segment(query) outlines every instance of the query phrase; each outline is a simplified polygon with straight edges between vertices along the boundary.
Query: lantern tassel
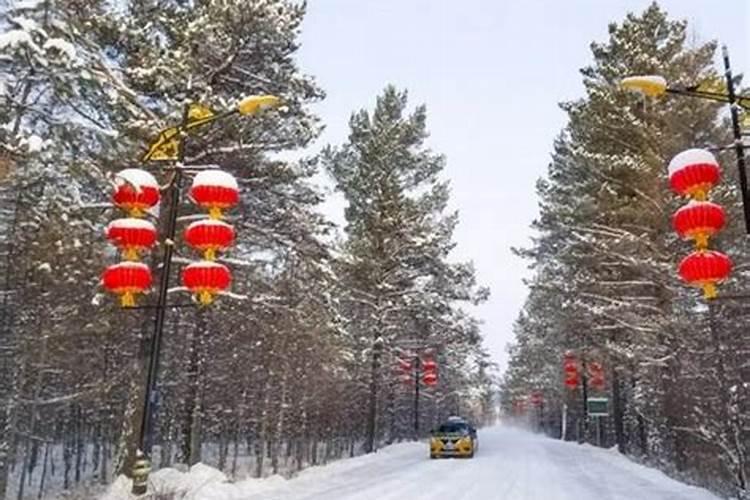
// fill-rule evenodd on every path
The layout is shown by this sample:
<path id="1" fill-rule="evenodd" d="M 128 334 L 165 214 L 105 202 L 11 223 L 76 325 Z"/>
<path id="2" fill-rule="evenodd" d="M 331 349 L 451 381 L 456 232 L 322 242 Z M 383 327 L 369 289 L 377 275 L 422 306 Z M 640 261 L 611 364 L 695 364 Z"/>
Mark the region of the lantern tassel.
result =
<path id="1" fill-rule="evenodd" d="M 124 250 L 123 256 L 126 261 L 138 261 L 139 259 L 139 253 L 137 248 L 135 247 L 129 247 Z"/>
<path id="2" fill-rule="evenodd" d="M 712 186 L 704 184 L 697 185 L 693 189 L 689 190 L 687 194 L 692 198 L 697 201 L 707 201 L 708 190 Z"/>
<path id="3" fill-rule="evenodd" d="M 205 250 L 204 255 L 205 260 L 211 261 L 215 261 L 217 256 L 216 253 L 216 249 L 214 248 L 209 248 Z"/>
<path id="4" fill-rule="evenodd" d="M 204 290 L 199 293 L 198 298 L 200 303 L 205 306 L 209 305 L 214 302 L 214 297 L 212 293 L 210 291 Z"/>
<path id="5" fill-rule="evenodd" d="M 704 232 L 700 232 L 695 235 L 695 245 L 697 250 L 704 250 L 708 248 L 709 240 L 709 235 Z"/>
<path id="6" fill-rule="evenodd" d="M 718 295 L 717 287 L 716 287 L 715 283 L 704 283 L 702 286 L 704 293 L 704 300 L 710 300 L 715 299 Z"/>
<path id="7" fill-rule="evenodd" d="M 218 220 L 222 218 L 222 210 L 220 207 L 214 206 L 209 209 L 209 213 L 208 214 L 210 219 Z"/>
<path id="8" fill-rule="evenodd" d="M 145 216 L 145 212 L 143 211 L 141 207 L 133 206 L 127 212 L 130 217 L 135 218 L 142 218 Z"/>
<path id="9" fill-rule="evenodd" d="M 124 308 L 130 308 L 135 307 L 136 303 L 135 299 L 135 295 L 131 292 L 125 292 L 121 297 L 121 306 Z"/>

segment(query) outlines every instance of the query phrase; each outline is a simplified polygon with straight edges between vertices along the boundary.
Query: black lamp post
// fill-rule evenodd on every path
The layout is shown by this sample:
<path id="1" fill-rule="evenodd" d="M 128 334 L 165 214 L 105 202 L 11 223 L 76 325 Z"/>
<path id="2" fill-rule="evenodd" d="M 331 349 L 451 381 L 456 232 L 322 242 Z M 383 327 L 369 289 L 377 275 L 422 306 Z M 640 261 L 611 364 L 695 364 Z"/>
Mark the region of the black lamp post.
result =
<path id="1" fill-rule="evenodd" d="M 161 261 L 161 270 L 156 304 L 152 307 L 156 309 L 153 334 L 150 340 L 148 353 L 147 378 L 137 442 L 136 457 L 132 468 L 133 484 L 133 493 L 139 495 L 146 493 L 150 467 L 148 457 L 151 452 L 153 441 L 153 416 L 157 393 L 156 386 L 158 375 L 164 325 L 168 306 L 167 300 L 176 233 L 177 219 L 184 172 L 185 140 L 193 130 L 237 114 L 244 115 L 254 115 L 266 109 L 279 106 L 281 102 L 279 98 L 271 95 L 249 96 L 240 101 L 235 108 L 221 113 L 215 114 L 202 105 L 185 104 L 180 125 L 163 130 L 149 148 L 148 152 L 140 159 L 144 162 L 155 161 L 166 161 L 174 164 L 173 174 L 166 189 L 168 197 L 164 238 L 164 249 Z"/>

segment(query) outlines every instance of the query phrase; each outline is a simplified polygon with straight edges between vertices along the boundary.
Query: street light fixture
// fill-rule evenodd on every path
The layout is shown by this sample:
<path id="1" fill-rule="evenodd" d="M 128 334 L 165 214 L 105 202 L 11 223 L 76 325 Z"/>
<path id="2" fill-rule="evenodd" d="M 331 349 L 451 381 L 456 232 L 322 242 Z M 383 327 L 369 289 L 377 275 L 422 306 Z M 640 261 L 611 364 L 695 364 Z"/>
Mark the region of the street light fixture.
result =
<path id="1" fill-rule="evenodd" d="M 167 223 L 164 239 L 164 250 L 162 259 L 155 319 L 154 330 L 149 347 L 147 379 L 136 452 L 136 458 L 132 469 L 134 494 L 144 494 L 147 489 L 147 483 L 150 466 L 148 460 L 152 444 L 153 410 L 155 399 L 161 344 L 167 308 L 167 299 L 177 222 L 178 209 L 182 185 L 185 154 L 185 139 L 196 129 L 234 115 L 252 116 L 281 105 L 281 98 L 270 95 L 258 95 L 247 97 L 239 101 L 234 108 L 217 114 L 204 105 L 198 104 L 188 104 L 184 106 L 182 120 L 179 125 L 163 129 L 140 160 L 144 162 L 155 161 L 165 161 L 177 164 L 173 174 L 165 190 L 168 196 L 166 219 Z"/>
<path id="2" fill-rule="evenodd" d="M 740 96 L 736 95 L 727 47 L 723 45 L 722 50 L 726 92 L 718 92 L 711 90 L 703 90 L 700 85 L 687 87 L 670 86 L 664 77 L 656 75 L 644 75 L 632 76 L 622 79 L 620 84 L 623 88 L 641 93 L 651 97 L 660 97 L 666 94 L 677 95 L 698 98 L 730 104 L 730 109 L 734 142 L 732 146 L 735 150 L 745 222 L 746 233 L 750 235 L 750 195 L 748 191 L 748 184 L 744 149 L 739 114 L 740 108 L 750 113 L 750 96 Z"/>

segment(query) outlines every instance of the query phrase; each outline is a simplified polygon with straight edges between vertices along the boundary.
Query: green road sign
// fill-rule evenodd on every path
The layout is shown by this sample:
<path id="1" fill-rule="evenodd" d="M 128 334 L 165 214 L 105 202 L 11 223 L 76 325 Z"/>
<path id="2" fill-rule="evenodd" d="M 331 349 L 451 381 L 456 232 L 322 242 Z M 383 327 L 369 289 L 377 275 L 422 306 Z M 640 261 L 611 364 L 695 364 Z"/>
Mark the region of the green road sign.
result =
<path id="1" fill-rule="evenodd" d="M 591 397 L 587 399 L 587 407 L 588 415 L 597 417 L 600 416 L 608 416 L 608 398 L 603 397 L 599 397 L 595 398 Z"/>

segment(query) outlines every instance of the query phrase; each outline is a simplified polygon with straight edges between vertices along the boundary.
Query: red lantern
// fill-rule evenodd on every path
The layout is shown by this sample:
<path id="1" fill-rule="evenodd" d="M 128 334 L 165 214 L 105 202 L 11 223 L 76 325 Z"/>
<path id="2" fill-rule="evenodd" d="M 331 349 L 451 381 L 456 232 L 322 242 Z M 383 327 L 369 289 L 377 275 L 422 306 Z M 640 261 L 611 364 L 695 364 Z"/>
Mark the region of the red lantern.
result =
<path id="1" fill-rule="evenodd" d="M 575 357 L 572 353 L 566 353 L 564 356 L 563 367 L 565 378 L 565 385 L 570 389 L 576 389 L 579 383 L 578 364 Z"/>
<path id="2" fill-rule="evenodd" d="M 151 286 L 152 280 L 151 272 L 148 266 L 142 263 L 130 262 L 122 262 L 108 267 L 104 272 L 102 278 L 103 285 L 108 291 L 121 296 L 121 305 L 124 307 L 131 307 L 135 306 L 135 296 L 146 291 Z"/>
<path id="3" fill-rule="evenodd" d="M 422 368 L 424 372 L 434 372 L 437 370 L 437 366 L 435 361 L 431 359 L 425 359 L 422 364 Z"/>
<path id="4" fill-rule="evenodd" d="M 229 173 L 219 170 L 207 170 L 199 172 L 195 177 L 190 192 L 191 198 L 200 206 L 208 210 L 211 218 L 217 219 L 221 217 L 223 210 L 233 207 L 239 202 L 239 188 L 236 179 Z"/>
<path id="5" fill-rule="evenodd" d="M 216 262 L 206 261 L 200 261 L 188 265 L 183 269 L 182 276 L 182 284 L 197 296 L 202 305 L 207 305 L 212 303 L 216 294 L 227 289 L 231 282 L 231 274 L 229 269 L 225 266 Z"/>
<path id="6" fill-rule="evenodd" d="M 689 204 L 679 209 L 673 216 L 673 225 L 675 229 L 682 238 L 695 240 L 697 249 L 703 249 L 707 248 L 709 238 L 720 231 L 725 223 L 725 213 L 722 207 L 714 203 L 702 201 L 691 201 Z"/>
<path id="7" fill-rule="evenodd" d="M 540 391 L 536 391 L 531 394 L 531 396 L 530 401 L 532 405 L 537 406 L 541 406 L 543 403 L 543 395 Z"/>
<path id="8" fill-rule="evenodd" d="M 423 373 L 422 378 L 423 383 L 428 386 L 432 386 L 436 385 L 438 380 L 437 371 L 437 365 L 435 361 L 430 357 L 426 357 L 422 361 L 421 365 L 422 373 Z"/>
<path id="9" fill-rule="evenodd" d="M 711 299 L 717 296 L 716 284 L 724 280 L 729 276 L 732 267 L 732 263 L 729 257 L 718 251 L 698 251 L 692 253 L 683 259 L 680 263 L 678 269 L 679 274 L 684 281 L 693 286 L 699 287 L 703 289 L 705 299 Z"/>
<path id="10" fill-rule="evenodd" d="M 197 221 L 190 224 L 185 231 L 184 236 L 189 245 L 203 252 L 206 260 L 215 260 L 217 251 L 222 251 L 229 247 L 233 243 L 235 236 L 235 232 L 233 227 L 225 222 L 218 220 L 211 219 Z"/>
<path id="11" fill-rule="evenodd" d="M 400 371 L 406 373 L 410 373 L 412 369 L 412 361 L 400 358 L 398 360 L 398 367 Z"/>
<path id="12" fill-rule="evenodd" d="M 106 237 L 116 246 L 124 251 L 124 259 L 133 261 L 137 260 L 141 251 L 149 249 L 155 244 L 157 237 L 157 232 L 155 226 L 148 221 L 142 219 L 132 218 L 125 218 L 123 219 L 116 219 L 109 224 L 106 230 Z"/>
<path id="13" fill-rule="evenodd" d="M 590 362 L 588 366 L 588 370 L 590 377 L 589 385 L 594 389 L 600 391 L 604 390 L 605 386 L 604 372 L 603 368 L 601 364 L 597 362 Z"/>
<path id="14" fill-rule="evenodd" d="M 720 167 L 713 154 L 705 150 L 699 149 L 690 149 L 675 156 L 669 164 L 668 169 L 670 185 L 677 192 L 682 195 L 691 197 L 699 201 L 705 200 L 708 192 L 718 181 L 720 177 Z"/>
<path id="15" fill-rule="evenodd" d="M 153 207 L 158 204 L 160 197 L 159 187 L 155 178 L 149 173 L 143 170 L 131 168 L 119 172 L 115 177 L 115 190 L 113 194 L 113 203 L 118 207 L 126 211 L 133 217 L 142 217 L 145 211 Z"/>

